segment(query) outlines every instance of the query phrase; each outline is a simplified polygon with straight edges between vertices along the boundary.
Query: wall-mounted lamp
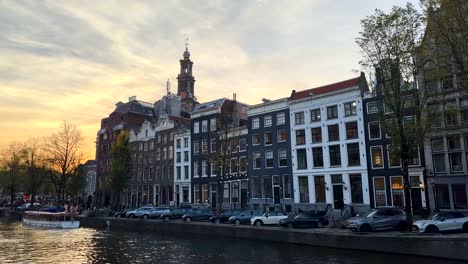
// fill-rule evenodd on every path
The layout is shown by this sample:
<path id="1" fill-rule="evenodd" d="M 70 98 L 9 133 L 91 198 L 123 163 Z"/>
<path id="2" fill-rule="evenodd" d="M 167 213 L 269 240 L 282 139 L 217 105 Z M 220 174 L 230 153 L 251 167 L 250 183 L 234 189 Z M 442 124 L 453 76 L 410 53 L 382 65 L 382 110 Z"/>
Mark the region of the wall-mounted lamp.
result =
<path id="1" fill-rule="evenodd" d="M 420 181 L 419 183 L 419 187 L 420 187 L 422 191 L 425 191 L 425 187 L 423 183 Z"/>

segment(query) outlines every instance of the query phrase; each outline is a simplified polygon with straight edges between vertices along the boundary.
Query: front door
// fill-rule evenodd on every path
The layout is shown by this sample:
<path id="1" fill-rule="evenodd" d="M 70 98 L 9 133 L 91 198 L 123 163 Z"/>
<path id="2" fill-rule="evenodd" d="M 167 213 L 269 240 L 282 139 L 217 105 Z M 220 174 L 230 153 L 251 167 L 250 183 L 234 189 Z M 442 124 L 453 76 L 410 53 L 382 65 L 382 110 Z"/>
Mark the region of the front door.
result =
<path id="1" fill-rule="evenodd" d="M 273 187 L 274 203 L 275 205 L 279 205 L 280 203 L 280 186 L 275 186 Z"/>
<path id="2" fill-rule="evenodd" d="M 411 199 L 413 211 L 413 214 L 418 213 L 419 213 L 422 208 L 422 201 L 421 192 L 421 188 L 411 188 Z"/>
<path id="3" fill-rule="evenodd" d="M 343 197 L 343 188 L 341 184 L 339 185 L 333 185 L 333 189 L 334 207 L 336 209 L 343 209 L 344 204 Z"/>

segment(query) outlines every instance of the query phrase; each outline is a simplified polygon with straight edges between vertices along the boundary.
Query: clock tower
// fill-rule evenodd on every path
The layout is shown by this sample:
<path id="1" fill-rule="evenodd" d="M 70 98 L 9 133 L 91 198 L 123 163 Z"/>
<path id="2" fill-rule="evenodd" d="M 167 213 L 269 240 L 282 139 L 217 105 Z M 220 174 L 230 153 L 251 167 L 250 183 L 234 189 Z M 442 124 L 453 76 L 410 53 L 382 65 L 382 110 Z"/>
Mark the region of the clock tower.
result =
<path id="1" fill-rule="evenodd" d="M 192 74 L 193 63 L 190 59 L 190 54 L 188 50 L 188 41 L 185 45 L 185 50 L 183 54 L 183 59 L 180 60 L 180 72 L 177 78 L 178 82 L 178 86 L 177 95 L 181 96 L 182 109 L 180 109 L 184 112 L 190 113 L 195 105 L 196 101 L 196 98 L 194 94 L 194 87 L 195 79 Z"/>

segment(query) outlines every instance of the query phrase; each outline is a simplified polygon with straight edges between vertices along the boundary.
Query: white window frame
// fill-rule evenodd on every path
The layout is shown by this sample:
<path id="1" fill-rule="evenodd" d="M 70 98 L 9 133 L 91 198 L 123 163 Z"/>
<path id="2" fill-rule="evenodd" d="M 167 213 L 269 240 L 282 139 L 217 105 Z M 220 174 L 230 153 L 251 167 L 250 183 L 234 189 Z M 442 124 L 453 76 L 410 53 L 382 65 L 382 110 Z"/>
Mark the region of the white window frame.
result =
<path id="1" fill-rule="evenodd" d="M 272 125 L 272 121 L 273 123 L 272 118 L 272 116 L 271 115 L 268 115 L 264 116 L 264 127 L 271 127 Z M 266 121 L 270 120 L 269 121 L 269 122 Z"/>
<path id="2" fill-rule="evenodd" d="M 400 163 L 399 161 L 400 165 L 398 166 L 392 166 L 391 162 L 390 153 L 389 155 L 390 150 L 389 152 L 390 148 L 390 144 L 389 144 L 385 147 L 387 147 L 387 153 L 388 167 L 391 168 L 401 168 L 402 166 L 402 162 L 400 157 Z"/>
<path id="3" fill-rule="evenodd" d="M 276 114 L 276 125 L 282 125 L 286 123 L 285 117 L 286 118 L 285 112 L 280 112 Z"/>
<path id="4" fill-rule="evenodd" d="M 377 207 L 375 193 L 376 189 L 375 188 L 375 179 L 382 178 L 384 183 L 384 187 L 385 201 L 385 207 L 388 203 L 388 200 L 386 186 L 386 181 L 384 176 L 375 176 L 377 177 L 372 177 L 373 191 L 374 203 L 374 207 Z"/>
<path id="5" fill-rule="evenodd" d="M 259 117 L 254 117 L 256 118 L 252 118 L 252 129 L 259 129 L 260 127 L 260 121 Z"/>
<path id="6" fill-rule="evenodd" d="M 381 126 L 379 121 L 371 121 L 373 122 L 369 122 L 368 124 L 369 140 L 377 140 L 382 139 L 382 135 Z M 371 138 L 371 134 L 370 125 L 375 123 L 378 123 L 379 129 L 379 137 L 377 138 Z"/>
<path id="7" fill-rule="evenodd" d="M 193 127 L 194 132 L 192 133 L 197 134 L 200 132 L 200 123 L 198 122 L 194 122 L 194 129 Z"/>
<path id="8" fill-rule="evenodd" d="M 265 168 L 271 169 L 269 168 L 274 168 L 274 154 L 273 150 L 265 150 L 265 156 L 264 154 L 265 164 Z M 268 167 L 267 158 L 268 160 L 267 156 L 267 152 L 270 153 L 271 153 L 271 159 L 273 163 L 271 167 Z"/>
<path id="9" fill-rule="evenodd" d="M 370 146 L 370 151 L 371 165 L 372 169 L 384 169 L 385 167 L 384 155 L 383 150 L 383 146 L 381 145 L 377 145 L 379 146 Z M 375 148 L 380 148 L 381 152 L 382 163 L 382 167 L 375 167 L 374 164 L 373 154 L 372 149 Z"/>
<path id="10" fill-rule="evenodd" d="M 283 150 L 285 154 L 284 160 L 285 158 L 287 163 L 288 163 L 287 160 L 288 162 L 287 156 L 287 152 L 285 148 L 281 148 L 279 149 L 278 150 L 278 167 L 287 167 L 289 164 L 285 166 L 281 166 L 281 161 L 280 163 L 281 158 L 280 151 L 282 151 Z"/>
<path id="11" fill-rule="evenodd" d="M 208 132 L 208 120 L 202 120 L 202 133 Z"/>
<path id="12" fill-rule="evenodd" d="M 284 139 L 285 140 L 280 140 L 279 133 L 282 131 L 284 131 L 285 135 L 286 133 L 286 129 L 281 129 L 277 130 L 277 142 L 286 142 L 287 134 Z"/>
<path id="13" fill-rule="evenodd" d="M 378 113 L 378 109 L 378 105 L 376 101 L 371 101 L 373 102 L 367 102 L 366 106 L 367 108 L 367 114 L 373 114 Z M 374 111 L 370 112 L 372 111 L 369 111 L 369 105 L 372 104 L 376 106 L 377 108 L 377 109 L 374 113 Z"/>
<path id="14" fill-rule="evenodd" d="M 404 181 L 403 176 L 394 175 L 396 176 L 392 176 L 388 177 L 390 178 L 390 184 L 391 200 L 391 205 L 394 206 L 393 195 L 392 178 L 401 178 L 402 182 L 403 186 L 404 185 Z M 403 195 L 403 209 L 405 205 L 405 195 L 404 186 L 402 191 Z"/>
<path id="15" fill-rule="evenodd" d="M 216 131 L 217 127 L 216 118 L 212 118 L 210 121 L 210 131 Z"/>

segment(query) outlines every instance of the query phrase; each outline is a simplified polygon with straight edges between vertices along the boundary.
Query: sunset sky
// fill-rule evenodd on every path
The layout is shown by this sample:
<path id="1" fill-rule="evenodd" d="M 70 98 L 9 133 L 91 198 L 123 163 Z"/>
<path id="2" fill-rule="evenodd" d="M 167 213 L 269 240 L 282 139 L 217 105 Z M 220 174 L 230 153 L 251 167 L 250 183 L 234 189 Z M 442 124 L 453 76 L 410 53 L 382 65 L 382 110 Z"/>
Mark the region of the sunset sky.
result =
<path id="1" fill-rule="evenodd" d="M 30 137 L 41 137 L 56 133 L 63 119 L 79 126 L 85 137 L 85 148 L 89 158 L 94 158 L 94 141 L 102 119 L 110 114 L 118 101 L 127 101 L 129 96 L 136 95 L 138 99 L 153 103 L 165 94 L 166 79 L 171 79 L 173 92 L 177 89 L 176 77 L 184 48 L 185 38 L 189 38 L 189 51 L 194 62 L 195 94 L 200 102 L 231 96 L 235 92 L 239 101 L 251 104 L 259 103 L 263 97 L 272 99 L 289 96 L 292 89 L 300 90 L 354 77 L 360 57 L 358 48 L 354 41 L 360 30 L 360 19 L 372 14 L 375 7 L 387 11 L 394 5 L 403 5 L 408 1 L 388 0 L 323 0 L 193 1 L 0 1 L 0 95 L 2 99 L 0 106 L 0 149 L 15 141 L 22 141 Z M 416 7 L 419 0 L 412 0 Z"/>

